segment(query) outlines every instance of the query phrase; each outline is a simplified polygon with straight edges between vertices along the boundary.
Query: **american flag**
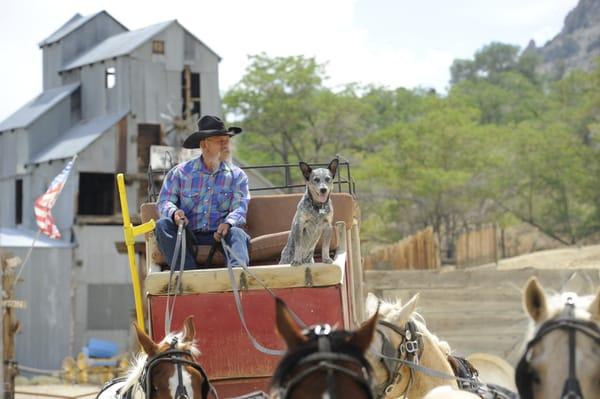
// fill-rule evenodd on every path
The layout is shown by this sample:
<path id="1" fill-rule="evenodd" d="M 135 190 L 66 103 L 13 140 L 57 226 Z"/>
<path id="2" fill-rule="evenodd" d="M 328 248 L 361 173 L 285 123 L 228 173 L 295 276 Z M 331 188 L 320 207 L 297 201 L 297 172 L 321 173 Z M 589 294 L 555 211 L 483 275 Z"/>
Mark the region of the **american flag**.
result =
<path id="1" fill-rule="evenodd" d="M 45 193 L 36 199 L 34 207 L 34 211 L 37 223 L 41 232 L 54 239 L 60 239 L 61 235 L 50 212 L 55 203 L 67 180 L 71 169 L 76 158 L 74 157 L 65 167 L 60 174 L 56 176 Z"/>

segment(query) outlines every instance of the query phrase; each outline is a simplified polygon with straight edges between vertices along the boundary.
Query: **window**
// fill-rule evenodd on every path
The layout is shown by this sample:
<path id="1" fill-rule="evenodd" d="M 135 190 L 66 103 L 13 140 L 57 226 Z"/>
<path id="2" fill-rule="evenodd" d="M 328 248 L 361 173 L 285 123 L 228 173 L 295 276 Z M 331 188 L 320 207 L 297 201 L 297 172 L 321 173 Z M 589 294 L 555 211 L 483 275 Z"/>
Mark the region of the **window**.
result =
<path id="1" fill-rule="evenodd" d="M 110 89 L 114 87 L 116 83 L 116 68 L 114 67 L 110 67 L 106 69 L 105 76 L 105 87 L 109 89 Z"/>
<path id="2" fill-rule="evenodd" d="M 152 50 L 153 54 L 164 54 L 164 50 L 165 46 L 164 45 L 164 41 L 160 40 L 153 40 L 152 45 Z"/>
<path id="3" fill-rule="evenodd" d="M 115 191 L 116 184 L 114 174 L 101 173 L 80 173 L 78 204 L 78 215 L 114 215 Z"/>
<path id="4" fill-rule="evenodd" d="M 199 116 L 201 113 L 201 83 L 200 74 L 191 72 L 188 65 L 182 72 L 181 82 L 182 102 L 182 113 L 185 119 L 187 110 L 187 103 L 189 102 L 191 106 L 191 115 L 196 114 Z"/>
<path id="5" fill-rule="evenodd" d="M 87 328 L 94 330 L 128 330 L 132 319 L 133 312 L 135 308 L 133 298 L 131 294 L 131 286 L 127 284 L 89 284 L 87 288 L 87 305 L 88 309 L 87 316 Z"/>
<path id="6" fill-rule="evenodd" d="M 73 122 L 79 121 L 81 118 L 81 88 L 76 89 L 71 95 L 71 117 Z"/>
<path id="7" fill-rule="evenodd" d="M 22 179 L 17 179 L 15 182 L 15 224 L 22 224 L 23 210 L 22 204 L 23 194 L 23 183 Z"/>

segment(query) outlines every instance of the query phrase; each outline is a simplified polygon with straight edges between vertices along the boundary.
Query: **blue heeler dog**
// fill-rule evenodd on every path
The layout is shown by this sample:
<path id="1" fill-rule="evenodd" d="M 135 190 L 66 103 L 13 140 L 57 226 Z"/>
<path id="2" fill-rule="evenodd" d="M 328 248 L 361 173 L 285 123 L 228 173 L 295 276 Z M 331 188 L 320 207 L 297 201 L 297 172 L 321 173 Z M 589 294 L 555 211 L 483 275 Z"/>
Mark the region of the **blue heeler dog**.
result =
<path id="1" fill-rule="evenodd" d="M 287 243 L 282 252 L 280 264 L 287 264 L 296 265 L 314 263 L 314 252 L 319 238 L 323 235 L 322 248 L 322 263 L 332 263 L 329 253 L 332 232 L 333 208 L 330 196 L 338 165 L 338 159 L 333 159 L 326 168 L 318 168 L 313 170 L 306 162 L 300 162 L 299 166 L 306 181 L 306 190 L 298 205 L 293 219 L 290 233 Z"/>

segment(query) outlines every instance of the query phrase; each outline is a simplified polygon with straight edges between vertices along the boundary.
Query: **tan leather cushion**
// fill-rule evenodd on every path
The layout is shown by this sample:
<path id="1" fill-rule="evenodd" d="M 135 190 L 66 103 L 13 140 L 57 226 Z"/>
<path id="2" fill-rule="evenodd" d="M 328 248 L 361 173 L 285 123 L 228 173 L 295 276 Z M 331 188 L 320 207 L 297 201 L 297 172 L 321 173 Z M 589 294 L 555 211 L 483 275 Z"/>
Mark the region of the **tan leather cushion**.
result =
<path id="1" fill-rule="evenodd" d="M 272 260 L 278 263 L 282 249 L 287 242 L 292 220 L 303 194 L 288 194 L 284 195 L 258 196 L 252 198 L 249 203 L 247 218 L 246 230 L 251 238 L 249 253 L 251 262 L 260 262 Z M 354 204 L 351 195 L 346 193 L 333 193 L 331 197 L 334 210 L 334 226 L 337 221 L 344 221 L 347 229 L 351 227 L 353 218 L 353 210 Z M 146 222 L 152 219 L 158 220 L 159 216 L 155 203 L 143 203 L 140 210 L 142 222 Z M 198 246 L 196 260 L 198 264 L 205 264 L 211 246 Z M 155 244 L 151 259 L 158 265 L 167 265 L 167 261 Z M 218 251 L 216 251 L 212 262 L 214 266 L 221 266 L 225 264 L 223 255 Z M 337 235 L 334 228 L 330 250 L 336 250 L 338 245 L 337 240 Z M 316 248 L 321 249 L 321 239 Z"/>
<path id="2" fill-rule="evenodd" d="M 292 220 L 297 208 L 298 203 L 304 194 L 294 194 L 259 196 L 254 197 L 250 200 L 247 215 L 247 231 L 251 237 L 257 237 L 261 235 L 290 230 Z M 345 193 L 333 193 L 331 197 L 333 202 L 334 214 L 333 224 L 339 221 L 344 221 L 347 229 L 351 227 L 353 218 L 353 209 L 354 205 L 352 195 Z"/>
<path id="3" fill-rule="evenodd" d="M 202 245 L 200 246 L 195 246 L 196 254 L 196 263 L 204 266 L 207 262 L 208 256 L 211 246 Z M 162 253 L 158 247 L 155 245 L 151 255 L 154 262 L 155 263 L 162 266 L 166 266 L 172 259 L 167 260 Z M 221 252 L 217 250 L 213 256 L 212 265 L 216 267 L 225 265 L 225 261 L 224 257 Z M 176 262 L 176 267 L 179 267 L 179 257 Z"/>

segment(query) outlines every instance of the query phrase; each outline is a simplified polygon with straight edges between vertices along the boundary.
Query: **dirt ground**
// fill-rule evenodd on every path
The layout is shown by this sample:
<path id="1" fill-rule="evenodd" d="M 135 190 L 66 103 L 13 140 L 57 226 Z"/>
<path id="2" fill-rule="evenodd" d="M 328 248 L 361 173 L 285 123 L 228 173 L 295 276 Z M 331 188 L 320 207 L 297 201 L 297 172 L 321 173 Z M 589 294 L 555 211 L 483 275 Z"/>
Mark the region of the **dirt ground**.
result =
<path id="1" fill-rule="evenodd" d="M 600 269 L 600 245 L 594 245 L 581 247 L 563 248 L 535 252 L 528 254 L 500 260 L 497 266 L 499 270 L 505 270 L 525 268 L 529 267 L 549 269 Z M 483 267 L 492 267 L 496 264 L 483 265 Z"/>
<path id="2" fill-rule="evenodd" d="M 93 385 L 75 385 L 53 384 L 48 385 L 16 385 L 15 393 L 16 391 L 15 399 L 30 399 L 49 398 L 72 399 L 84 399 L 95 398 L 101 387 Z"/>

